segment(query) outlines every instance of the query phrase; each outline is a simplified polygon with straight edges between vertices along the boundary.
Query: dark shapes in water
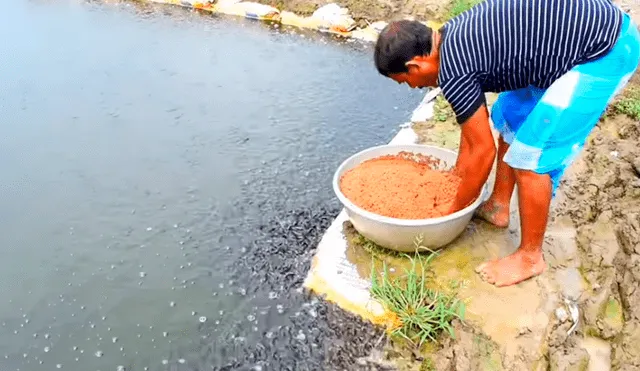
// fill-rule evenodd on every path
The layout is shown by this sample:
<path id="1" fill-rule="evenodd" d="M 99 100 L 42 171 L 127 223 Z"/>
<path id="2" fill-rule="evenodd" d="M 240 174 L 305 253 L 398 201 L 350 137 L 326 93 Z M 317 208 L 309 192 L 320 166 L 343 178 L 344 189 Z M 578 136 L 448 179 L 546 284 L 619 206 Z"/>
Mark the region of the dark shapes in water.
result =
<path id="1" fill-rule="evenodd" d="M 309 268 L 315 249 L 323 234 L 338 213 L 336 208 L 315 207 L 281 213 L 278 217 L 258 228 L 259 236 L 253 242 L 241 262 L 243 267 L 252 273 L 248 288 L 259 296 L 264 294 L 263 290 L 270 287 L 278 291 L 278 303 L 284 303 L 290 320 L 288 325 L 278 327 L 273 331 L 262 334 L 253 341 L 247 341 L 238 335 L 225 338 L 219 336 L 210 346 L 217 348 L 206 352 L 211 358 L 207 366 L 217 370 L 374 370 L 379 368 L 357 360 L 369 356 L 376 346 L 382 346 L 383 330 L 309 293 L 300 290 Z M 234 333 L 241 333 L 246 325 L 236 323 Z"/>

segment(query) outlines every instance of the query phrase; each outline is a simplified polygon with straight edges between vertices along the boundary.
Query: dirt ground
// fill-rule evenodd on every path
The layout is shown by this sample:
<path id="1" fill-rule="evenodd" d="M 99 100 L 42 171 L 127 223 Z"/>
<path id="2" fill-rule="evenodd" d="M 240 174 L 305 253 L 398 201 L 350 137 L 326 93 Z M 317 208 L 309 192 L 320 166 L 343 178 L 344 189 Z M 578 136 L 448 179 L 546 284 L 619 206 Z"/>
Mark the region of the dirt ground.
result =
<path id="1" fill-rule="evenodd" d="M 397 18 L 410 17 L 414 17 L 421 20 L 441 20 L 448 9 L 448 0 L 439 1 L 429 0 L 341 0 L 337 1 L 317 0 L 258 0 L 258 2 L 270 5 L 282 10 L 287 10 L 302 15 L 309 15 L 321 6 L 334 2 L 349 9 L 352 17 L 356 20 L 365 20 L 372 21 L 384 20 L 389 21 Z"/>
<path id="2" fill-rule="evenodd" d="M 339 0 L 335 1 L 325 0 L 257 0 L 258 2 L 270 5 L 282 10 L 287 10 L 302 15 L 311 15 L 318 7 L 334 2 L 349 9 L 351 16 L 362 24 L 366 21 L 374 22 L 380 20 L 388 21 L 403 18 L 413 18 L 419 20 L 441 22 L 447 20 L 450 7 L 452 0 Z M 613 0 L 624 10 L 630 13 L 637 24 L 640 24 L 640 2 L 636 0 Z"/>

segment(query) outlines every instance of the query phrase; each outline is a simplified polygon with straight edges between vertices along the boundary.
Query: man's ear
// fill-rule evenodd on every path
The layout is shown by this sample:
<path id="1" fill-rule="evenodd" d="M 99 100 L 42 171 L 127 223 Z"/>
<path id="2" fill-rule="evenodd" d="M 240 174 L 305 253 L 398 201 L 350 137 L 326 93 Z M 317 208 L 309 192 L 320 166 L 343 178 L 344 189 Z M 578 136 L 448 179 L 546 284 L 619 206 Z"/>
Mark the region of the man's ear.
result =
<path id="1" fill-rule="evenodd" d="M 405 63 L 405 65 L 409 72 L 417 72 L 420 68 L 420 64 L 419 62 L 414 60 L 411 60 Z"/>

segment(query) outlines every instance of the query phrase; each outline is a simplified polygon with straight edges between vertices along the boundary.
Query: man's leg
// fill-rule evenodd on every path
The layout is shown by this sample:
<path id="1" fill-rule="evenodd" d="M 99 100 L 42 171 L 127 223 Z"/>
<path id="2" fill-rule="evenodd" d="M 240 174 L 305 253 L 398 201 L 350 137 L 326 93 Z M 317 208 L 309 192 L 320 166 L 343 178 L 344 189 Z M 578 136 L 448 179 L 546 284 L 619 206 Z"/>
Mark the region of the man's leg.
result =
<path id="1" fill-rule="evenodd" d="M 514 169 L 515 177 L 518 187 L 519 207 L 521 223 L 521 242 L 517 251 L 506 257 L 481 264 L 476 270 L 484 280 L 499 287 L 513 285 L 542 273 L 546 267 L 543 256 L 542 248 L 547 222 L 552 193 L 552 182 L 550 176 L 546 174 L 538 174 L 533 171 Z"/>
<path id="2" fill-rule="evenodd" d="M 503 158 L 509 148 L 509 146 L 501 135 L 498 140 L 498 148 L 496 178 L 494 188 L 490 197 L 478 210 L 476 214 L 483 219 L 500 228 L 504 228 L 508 226 L 510 217 L 510 202 L 516 181 L 516 177 L 513 169 L 504 162 Z"/>

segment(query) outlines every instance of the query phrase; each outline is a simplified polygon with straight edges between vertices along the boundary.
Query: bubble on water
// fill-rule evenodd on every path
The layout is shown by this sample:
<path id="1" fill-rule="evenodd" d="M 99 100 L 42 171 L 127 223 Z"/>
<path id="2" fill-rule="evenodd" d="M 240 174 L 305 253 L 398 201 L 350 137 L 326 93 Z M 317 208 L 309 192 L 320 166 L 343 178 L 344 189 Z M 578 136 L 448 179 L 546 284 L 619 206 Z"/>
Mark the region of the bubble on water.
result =
<path id="1" fill-rule="evenodd" d="M 125 371 L 125 367 L 120 365 L 118 365 L 116 370 L 119 371 Z"/>
<path id="2" fill-rule="evenodd" d="M 205 316 L 201 316 L 199 319 L 200 322 L 202 323 L 206 322 L 207 318 Z"/>
<path id="3" fill-rule="evenodd" d="M 219 325 L 220 323 L 219 319 L 218 321 L 217 319 L 215 322 L 216 325 Z"/>
<path id="4" fill-rule="evenodd" d="M 112 337 L 112 342 L 115 343 L 119 340 L 118 339 L 117 337 Z"/>
<path id="5" fill-rule="evenodd" d="M 139 271 L 139 277 L 142 278 L 146 277 L 147 273 L 146 275 L 146 272 L 141 271 L 140 273 Z"/>
<path id="6" fill-rule="evenodd" d="M 19 333 L 17 332 L 19 331 L 15 330 L 12 332 L 16 335 Z"/>
<path id="7" fill-rule="evenodd" d="M 44 352 L 47 353 L 50 351 L 50 347 L 49 346 L 45 346 L 44 348 Z"/>
<path id="8" fill-rule="evenodd" d="M 93 330 L 95 328 L 95 324 L 90 324 L 90 326 Z"/>
<path id="9" fill-rule="evenodd" d="M 271 339 L 273 337 L 273 333 L 272 332 L 268 332 L 264 335 L 269 339 Z"/>
<path id="10" fill-rule="evenodd" d="M 174 224 L 173 226 L 174 228 L 178 228 L 178 224 Z"/>
<path id="11" fill-rule="evenodd" d="M 73 346 L 72 349 L 73 351 L 77 351 L 78 349 L 78 347 L 77 346 Z"/>
<path id="12" fill-rule="evenodd" d="M 94 353 L 96 357 L 100 358 L 101 357 L 105 354 L 101 351 L 99 350 Z"/>
<path id="13" fill-rule="evenodd" d="M 61 369 L 62 367 L 62 365 L 60 364 L 56 364 L 56 368 Z"/>
<path id="14" fill-rule="evenodd" d="M 181 358 L 177 361 L 181 364 L 187 363 L 186 362 L 186 360 L 182 358 Z"/>
<path id="15" fill-rule="evenodd" d="M 269 296 L 269 299 L 273 300 L 278 298 L 278 293 L 272 291 L 271 293 L 270 291 L 268 298 Z"/>
<path id="16" fill-rule="evenodd" d="M 247 320 L 251 322 L 252 321 L 254 321 L 256 317 L 253 315 L 251 314 L 247 316 Z"/>
<path id="17" fill-rule="evenodd" d="M 170 302 L 170 307 L 175 307 L 176 305 L 177 304 L 173 301 Z"/>
<path id="18" fill-rule="evenodd" d="M 193 310 L 191 313 L 192 316 L 195 316 L 196 314 L 195 310 L 194 312 Z"/>
<path id="19" fill-rule="evenodd" d="M 146 230 L 148 231 L 152 231 L 153 229 L 153 227 L 147 227 Z"/>
<path id="20" fill-rule="evenodd" d="M 224 310 L 220 310 L 219 313 L 220 316 L 224 315 Z"/>
<path id="21" fill-rule="evenodd" d="M 169 364 L 168 363 L 168 360 L 164 359 L 163 361 L 162 359 L 162 364 L 165 365 Z"/>
<path id="22" fill-rule="evenodd" d="M 223 289 L 224 287 L 224 283 L 221 283 L 218 285 L 220 289 Z"/>
<path id="23" fill-rule="evenodd" d="M 51 336 L 47 333 L 45 333 L 44 337 L 45 339 L 49 339 L 50 337 Z"/>
<path id="24" fill-rule="evenodd" d="M 106 316 L 102 316 L 101 318 L 103 321 L 106 320 Z"/>

